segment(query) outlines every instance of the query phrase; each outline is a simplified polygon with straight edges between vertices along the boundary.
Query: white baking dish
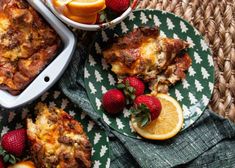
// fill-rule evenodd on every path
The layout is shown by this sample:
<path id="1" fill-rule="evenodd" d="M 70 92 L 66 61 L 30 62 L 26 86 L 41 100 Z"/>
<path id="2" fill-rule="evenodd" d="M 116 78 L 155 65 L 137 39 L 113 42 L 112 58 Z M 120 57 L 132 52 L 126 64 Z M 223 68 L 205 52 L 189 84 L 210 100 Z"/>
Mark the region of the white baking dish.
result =
<path id="1" fill-rule="evenodd" d="M 24 105 L 24 104 L 36 99 L 52 86 L 61 76 L 68 65 L 70 61 L 76 46 L 76 39 L 73 33 L 61 22 L 54 16 L 42 2 L 41 0 L 28 0 L 29 4 L 44 17 L 44 18 L 52 27 L 56 31 L 60 37 L 63 43 L 63 49 L 54 59 L 30 84 L 20 95 L 14 96 L 5 91 L 0 90 L 0 106 L 7 108 L 15 108 Z"/>

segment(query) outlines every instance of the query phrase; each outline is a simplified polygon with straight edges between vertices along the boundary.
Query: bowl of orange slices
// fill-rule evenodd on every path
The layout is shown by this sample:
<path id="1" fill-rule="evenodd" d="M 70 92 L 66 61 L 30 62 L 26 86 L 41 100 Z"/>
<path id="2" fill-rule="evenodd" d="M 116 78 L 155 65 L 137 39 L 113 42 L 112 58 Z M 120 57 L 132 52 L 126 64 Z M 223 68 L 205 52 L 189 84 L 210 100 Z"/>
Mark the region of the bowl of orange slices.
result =
<path id="1" fill-rule="evenodd" d="M 74 28 L 80 29 L 88 31 L 95 31 L 100 29 L 104 29 L 115 25 L 119 23 L 127 17 L 137 5 L 139 0 L 46 0 L 46 4 L 57 17 L 65 23 L 70 26 Z"/>

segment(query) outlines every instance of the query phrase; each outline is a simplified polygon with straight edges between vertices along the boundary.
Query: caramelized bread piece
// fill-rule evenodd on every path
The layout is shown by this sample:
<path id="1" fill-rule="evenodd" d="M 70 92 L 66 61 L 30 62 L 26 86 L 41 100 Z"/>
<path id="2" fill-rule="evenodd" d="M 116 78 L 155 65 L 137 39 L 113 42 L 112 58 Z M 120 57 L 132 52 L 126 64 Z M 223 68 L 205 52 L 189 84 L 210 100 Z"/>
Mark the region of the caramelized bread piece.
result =
<path id="1" fill-rule="evenodd" d="M 54 30 L 46 23 L 32 7 L 30 7 L 26 0 L 1 0 L 0 3 L 0 89 L 6 90 L 15 95 L 21 93 L 24 88 L 37 76 L 52 59 L 58 51 L 60 46 L 60 40 L 58 36 Z"/>
<path id="2" fill-rule="evenodd" d="M 91 145 L 84 131 L 82 126 L 79 122 L 75 120 L 68 114 L 61 109 L 54 107 L 48 108 L 45 104 L 39 103 L 36 107 L 37 112 L 37 117 L 35 122 L 32 121 L 32 119 L 27 119 L 27 133 L 30 146 L 31 155 L 34 161 L 37 168 L 87 168 L 91 167 Z"/>
<path id="3" fill-rule="evenodd" d="M 186 49 L 188 45 L 185 41 L 177 39 L 163 38 L 159 36 L 159 29 L 156 27 L 151 28 L 149 27 L 142 28 L 138 28 L 127 34 L 122 37 L 119 37 L 111 46 L 103 51 L 103 56 L 107 62 L 112 65 L 112 71 L 119 76 L 133 76 L 137 75 L 142 76 L 143 79 L 147 81 L 153 78 L 156 78 L 156 75 L 166 69 L 171 63 L 174 59 L 177 53 L 178 53 L 184 49 Z"/>
<path id="4" fill-rule="evenodd" d="M 169 77 L 171 73 L 174 74 L 178 77 L 171 81 L 173 82 L 168 82 L 169 84 L 173 84 L 177 81 L 185 77 L 184 71 L 188 69 L 191 64 L 191 59 L 187 54 L 187 56 L 180 59 L 181 55 L 179 53 L 183 50 L 187 49 L 188 43 L 180 39 L 174 39 L 170 38 L 160 37 L 158 27 L 141 27 L 135 29 L 131 32 L 125 35 L 114 40 L 110 47 L 106 48 L 103 52 L 103 56 L 107 63 L 112 64 L 112 70 L 118 77 L 129 76 L 137 76 L 141 78 L 146 82 L 154 81 L 158 80 L 159 74 L 166 76 L 165 73 L 166 70 Z M 185 65 L 185 67 L 180 69 L 180 74 L 179 71 L 175 73 L 174 71 L 179 70 L 177 67 L 179 65 L 179 58 L 182 66 Z M 182 63 L 182 62 L 186 61 L 187 63 Z"/>

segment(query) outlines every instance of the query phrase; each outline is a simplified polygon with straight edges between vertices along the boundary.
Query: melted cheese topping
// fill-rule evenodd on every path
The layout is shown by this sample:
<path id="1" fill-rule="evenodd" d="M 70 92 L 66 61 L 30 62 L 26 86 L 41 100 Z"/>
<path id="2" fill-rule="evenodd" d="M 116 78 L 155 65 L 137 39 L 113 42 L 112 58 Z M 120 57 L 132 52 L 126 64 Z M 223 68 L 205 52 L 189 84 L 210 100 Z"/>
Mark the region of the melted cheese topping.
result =
<path id="1" fill-rule="evenodd" d="M 51 121 L 49 119 L 51 115 L 49 109 L 42 106 L 43 107 L 39 107 L 40 111 L 43 111 L 43 114 L 37 119 L 35 127 L 36 128 L 32 129 L 37 131 L 36 134 L 39 139 L 42 140 L 45 146 L 46 151 L 46 155 L 48 155 L 52 154 L 56 152 L 60 152 L 65 149 L 67 151 L 72 152 L 72 151 L 74 147 L 72 146 L 66 146 L 66 148 L 63 147 L 66 145 L 58 142 L 58 138 L 61 136 L 60 133 L 59 127 L 61 122 L 55 123 L 51 123 Z M 81 135 L 78 135 L 73 132 L 64 131 L 63 136 L 70 137 L 72 140 L 79 141 L 81 140 Z M 60 115 L 64 115 L 62 114 L 63 112 L 62 111 L 58 111 L 56 112 Z M 32 127 L 28 128 L 31 129 L 31 128 Z"/>
<path id="2" fill-rule="evenodd" d="M 146 40 L 146 42 L 142 43 L 142 45 L 140 47 L 140 51 L 141 57 L 146 61 L 144 62 L 148 62 L 148 66 L 152 66 L 156 63 L 157 57 L 157 43 L 156 39 L 148 38 L 150 39 Z"/>
<path id="3" fill-rule="evenodd" d="M 39 144 L 43 145 L 44 149 L 44 154 L 43 154 L 45 158 L 54 156 L 58 161 L 62 154 L 63 154 L 70 158 L 76 158 L 76 150 L 82 150 L 82 143 L 85 142 L 85 145 L 88 141 L 84 133 L 80 124 L 76 121 L 71 118 L 67 113 L 62 110 L 55 108 L 50 109 L 43 104 L 39 103 L 36 109 L 40 112 L 36 120 L 35 124 L 28 118 L 28 129 L 27 133 L 31 141 L 35 141 Z M 63 168 L 63 161 L 59 161 L 57 167 L 58 168 Z M 49 165 L 52 163 L 48 163 Z M 36 154 L 39 155 L 41 154 Z"/>
<path id="4" fill-rule="evenodd" d="M 5 14 L 1 13 L 0 14 L 0 36 L 5 33 L 6 33 L 7 30 L 10 25 L 10 24 L 9 20 Z"/>
<path id="5" fill-rule="evenodd" d="M 165 38 L 159 36 L 159 32 L 157 28 L 151 28 L 145 27 L 147 28 L 138 28 L 127 34 L 122 37 L 120 37 L 107 49 L 103 50 L 103 56 L 106 61 L 112 65 L 112 71 L 118 76 L 139 76 L 147 82 L 151 80 L 156 79 L 158 74 L 165 70 L 172 62 L 176 56 L 176 54 L 187 47 L 187 43 L 182 40 L 177 39 Z"/>
<path id="6" fill-rule="evenodd" d="M 45 67 L 52 59 L 56 54 L 59 48 L 60 40 L 56 33 L 41 17 L 25 0 L 1 0 L 0 3 L 1 7 L 0 8 L 0 89 L 8 91 L 14 95 L 21 93 L 28 85 Z"/>
<path id="7" fill-rule="evenodd" d="M 121 61 L 118 60 L 114 62 L 112 62 L 112 71 L 116 73 L 116 74 L 120 76 L 127 75 L 127 74 L 132 76 L 138 74 L 142 74 L 140 73 L 146 72 L 146 73 L 155 66 L 158 58 L 157 44 L 157 40 L 153 38 L 148 38 L 143 41 L 138 49 L 135 49 L 140 55 L 132 64 L 131 66 L 127 66 L 126 64 Z M 122 56 L 118 51 L 114 51 L 116 55 L 121 55 L 118 57 L 124 57 L 126 56 Z"/>

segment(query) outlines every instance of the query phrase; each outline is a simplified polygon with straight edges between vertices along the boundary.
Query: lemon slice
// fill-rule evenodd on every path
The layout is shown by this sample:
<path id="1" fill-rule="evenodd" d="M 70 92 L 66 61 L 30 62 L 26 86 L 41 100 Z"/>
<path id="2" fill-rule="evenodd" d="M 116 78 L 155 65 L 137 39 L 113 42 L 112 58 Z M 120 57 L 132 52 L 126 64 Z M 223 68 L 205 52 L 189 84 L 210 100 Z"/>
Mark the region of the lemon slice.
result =
<path id="1" fill-rule="evenodd" d="M 166 94 L 157 94 L 157 97 L 160 101 L 162 105 L 162 109 L 160 114 L 158 118 L 154 120 L 144 127 L 141 127 L 139 123 L 136 122 L 134 117 L 131 118 L 131 122 L 133 127 L 139 135 L 140 135 L 145 138 L 155 140 L 165 140 L 173 137 L 181 130 L 183 123 L 183 114 L 182 109 L 178 102 L 173 98 L 170 96 Z"/>

